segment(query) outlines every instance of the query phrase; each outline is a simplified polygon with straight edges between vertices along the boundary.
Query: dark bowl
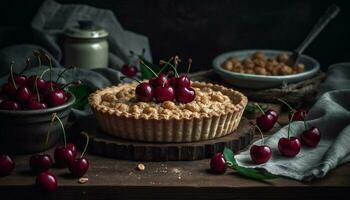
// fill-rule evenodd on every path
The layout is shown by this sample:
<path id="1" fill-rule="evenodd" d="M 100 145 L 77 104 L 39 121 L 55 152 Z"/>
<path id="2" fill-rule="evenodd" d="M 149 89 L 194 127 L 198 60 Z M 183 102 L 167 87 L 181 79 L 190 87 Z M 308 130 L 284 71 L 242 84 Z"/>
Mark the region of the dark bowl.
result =
<path id="1" fill-rule="evenodd" d="M 56 112 L 58 116 L 62 121 L 64 125 L 67 123 L 68 117 L 72 106 L 75 101 L 75 97 L 72 93 L 68 92 L 70 96 L 69 100 L 66 103 L 59 106 L 40 110 L 22 110 L 18 111 L 4 110 L 0 110 L 0 151 L 12 154 L 25 154 L 29 153 L 40 152 L 51 147 L 56 144 L 59 138 L 61 138 L 62 130 L 58 122 L 53 123 L 50 132 L 50 136 L 46 145 L 46 139 L 49 127 L 51 122 L 52 114 Z"/>

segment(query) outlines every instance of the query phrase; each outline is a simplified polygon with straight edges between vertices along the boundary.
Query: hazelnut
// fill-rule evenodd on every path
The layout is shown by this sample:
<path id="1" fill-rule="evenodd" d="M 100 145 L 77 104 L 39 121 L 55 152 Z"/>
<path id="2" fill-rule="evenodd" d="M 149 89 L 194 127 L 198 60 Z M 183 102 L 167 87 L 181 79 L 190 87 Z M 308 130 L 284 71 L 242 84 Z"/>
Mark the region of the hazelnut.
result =
<path id="1" fill-rule="evenodd" d="M 283 63 L 287 61 L 289 59 L 289 55 L 287 53 L 283 53 L 279 55 L 278 55 L 277 59 L 279 62 L 283 62 Z"/>
<path id="2" fill-rule="evenodd" d="M 266 75 L 266 73 L 267 73 L 265 68 L 261 67 L 256 67 L 254 70 L 256 74 L 262 75 Z"/>
<path id="3" fill-rule="evenodd" d="M 249 69 L 254 68 L 254 63 L 251 59 L 247 58 L 248 59 L 244 59 L 242 62 L 242 65 L 247 68 Z"/>
<path id="4" fill-rule="evenodd" d="M 137 170 L 142 171 L 146 170 L 145 169 L 145 165 L 141 163 L 137 165 Z"/>
<path id="5" fill-rule="evenodd" d="M 252 69 L 247 69 L 246 68 L 245 73 L 250 74 L 255 74 L 254 70 Z"/>
<path id="6" fill-rule="evenodd" d="M 222 65 L 223 68 L 230 71 L 234 68 L 233 67 L 232 62 L 228 61 L 225 61 Z"/>
<path id="7" fill-rule="evenodd" d="M 299 72 L 303 72 L 305 69 L 305 65 L 300 63 L 298 63 L 295 67 L 296 71 Z"/>
<path id="8" fill-rule="evenodd" d="M 258 51 L 259 52 L 255 52 L 252 56 L 253 59 L 258 59 L 265 60 L 266 59 L 264 54 L 263 53 Z"/>
<path id="9" fill-rule="evenodd" d="M 258 67 L 265 67 L 266 63 L 262 60 L 258 59 L 255 59 L 254 62 L 255 66 Z"/>

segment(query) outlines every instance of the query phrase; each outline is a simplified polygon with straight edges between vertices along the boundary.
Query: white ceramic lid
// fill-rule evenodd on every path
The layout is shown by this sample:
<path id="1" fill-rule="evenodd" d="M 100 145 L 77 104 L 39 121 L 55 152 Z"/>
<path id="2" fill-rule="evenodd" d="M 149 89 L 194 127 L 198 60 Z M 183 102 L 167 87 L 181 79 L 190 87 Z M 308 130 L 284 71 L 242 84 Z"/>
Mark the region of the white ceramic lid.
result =
<path id="1" fill-rule="evenodd" d="M 66 29 L 64 33 L 65 33 L 65 35 L 72 38 L 83 39 L 93 39 L 104 38 L 108 36 L 108 32 L 106 30 L 90 21 L 84 20 L 80 20 L 82 21 L 78 21 L 78 25 L 73 26 Z"/>

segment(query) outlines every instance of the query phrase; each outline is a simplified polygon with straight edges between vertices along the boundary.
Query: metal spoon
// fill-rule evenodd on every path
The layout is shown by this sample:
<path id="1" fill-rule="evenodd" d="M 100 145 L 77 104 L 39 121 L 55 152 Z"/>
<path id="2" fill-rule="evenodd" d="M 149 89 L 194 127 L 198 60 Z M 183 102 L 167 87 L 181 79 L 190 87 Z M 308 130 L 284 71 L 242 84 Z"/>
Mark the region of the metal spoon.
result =
<path id="1" fill-rule="evenodd" d="M 294 66 L 296 65 L 300 56 L 303 52 L 309 45 L 318 35 L 326 26 L 330 21 L 331 20 L 336 17 L 340 10 L 340 9 L 337 5 L 333 5 L 329 7 L 328 8 L 325 13 L 318 21 L 308 35 L 300 45 L 299 47 L 294 50 L 292 55 L 289 58 L 286 63 L 286 64 L 290 66 Z"/>

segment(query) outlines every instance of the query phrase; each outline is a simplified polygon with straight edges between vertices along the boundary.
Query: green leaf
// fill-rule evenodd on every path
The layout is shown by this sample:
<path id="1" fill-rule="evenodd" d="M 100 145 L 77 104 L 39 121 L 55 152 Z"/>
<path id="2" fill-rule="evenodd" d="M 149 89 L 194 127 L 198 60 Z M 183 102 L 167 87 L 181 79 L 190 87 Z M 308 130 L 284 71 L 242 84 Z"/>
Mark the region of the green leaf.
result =
<path id="1" fill-rule="evenodd" d="M 78 86 L 72 86 L 68 88 L 69 91 L 73 93 L 76 99 L 76 100 L 72 107 L 76 109 L 80 109 L 80 110 L 84 108 L 88 103 L 88 96 L 94 91 L 89 86 L 82 84 Z"/>
<path id="2" fill-rule="evenodd" d="M 232 150 L 226 147 L 225 147 L 223 152 L 224 156 L 225 159 L 228 164 L 228 166 L 234 169 L 240 174 L 245 176 L 256 180 L 260 180 L 273 179 L 279 177 L 268 172 L 267 171 L 260 169 L 247 168 L 239 166 L 236 161 L 233 154 Z"/>
<path id="3" fill-rule="evenodd" d="M 147 67 L 145 67 L 141 62 L 140 66 L 141 74 L 141 78 L 144 79 L 149 79 L 155 76 L 154 75 Z M 140 61 L 141 60 L 156 73 L 158 73 L 160 71 L 160 67 L 154 64 L 149 61 L 146 60 L 143 56 L 139 56 Z"/>

